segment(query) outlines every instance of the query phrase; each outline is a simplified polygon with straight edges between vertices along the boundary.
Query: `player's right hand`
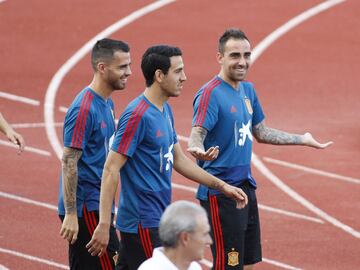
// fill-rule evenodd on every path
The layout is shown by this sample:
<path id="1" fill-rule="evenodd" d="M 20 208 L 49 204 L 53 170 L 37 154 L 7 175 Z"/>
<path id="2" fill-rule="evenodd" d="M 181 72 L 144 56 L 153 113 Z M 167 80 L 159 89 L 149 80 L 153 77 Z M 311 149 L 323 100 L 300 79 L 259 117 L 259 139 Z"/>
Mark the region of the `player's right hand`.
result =
<path id="1" fill-rule="evenodd" d="M 101 223 L 99 223 L 96 228 L 90 241 L 86 246 L 86 249 L 87 247 L 89 253 L 93 256 L 101 256 L 106 252 L 108 243 L 109 241 L 109 226 Z"/>
<path id="2" fill-rule="evenodd" d="M 227 184 L 226 183 L 223 187 L 222 191 L 226 196 L 235 200 L 236 202 L 236 206 L 238 209 L 242 209 L 243 208 L 248 204 L 248 198 L 246 194 L 241 188 L 235 187 L 231 185 Z"/>
<path id="3" fill-rule="evenodd" d="M 76 213 L 74 214 L 66 214 L 63 221 L 60 232 L 60 236 L 64 239 L 66 239 L 70 244 L 74 244 L 76 242 L 78 234 L 79 229 L 78 222 L 78 218 Z"/>

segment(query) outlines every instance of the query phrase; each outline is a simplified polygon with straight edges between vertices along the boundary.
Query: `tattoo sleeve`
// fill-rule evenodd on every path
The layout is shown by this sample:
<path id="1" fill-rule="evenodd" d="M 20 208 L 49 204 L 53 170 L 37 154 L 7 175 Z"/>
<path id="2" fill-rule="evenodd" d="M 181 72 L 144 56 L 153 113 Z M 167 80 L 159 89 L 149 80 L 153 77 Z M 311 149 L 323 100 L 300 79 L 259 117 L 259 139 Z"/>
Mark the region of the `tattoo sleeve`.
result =
<path id="1" fill-rule="evenodd" d="M 278 145 L 299 145 L 303 144 L 302 139 L 302 135 L 294 134 L 289 133 L 275 129 L 264 126 L 266 125 L 262 122 L 257 125 L 253 127 L 253 134 L 255 138 L 256 138 L 258 142 L 263 143 Z"/>
<path id="2" fill-rule="evenodd" d="M 63 188 L 64 204 L 66 213 L 68 214 L 77 213 L 76 201 L 76 197 L 78 178 L 78 169 L 77 164 L 82 154 L 81 150 L 70 148 L 65 147 L 64 152 L 62 158 L 62 182 Z"/>
<path id="3" fill-rule="evenodd" d="M 194 147 L 198 147 L 204 150 L 204 141 L 206 137 L 207 133 L 207 130 L 204 128 L 197 126 L 192 128 L 188 145 L 189 148 Z"/>

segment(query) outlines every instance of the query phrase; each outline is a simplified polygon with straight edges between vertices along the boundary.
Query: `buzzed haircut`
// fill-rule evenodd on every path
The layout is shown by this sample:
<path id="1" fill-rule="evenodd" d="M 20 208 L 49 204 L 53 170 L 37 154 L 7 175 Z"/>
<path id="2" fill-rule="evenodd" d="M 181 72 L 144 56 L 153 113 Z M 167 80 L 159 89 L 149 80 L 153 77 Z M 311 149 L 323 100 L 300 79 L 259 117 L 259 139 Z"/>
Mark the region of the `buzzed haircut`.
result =
<path id="1" fill-rule="evenodd" d="M 181 56 L 182 54 L 181 50 L 177 47 L 170 46 L 166 45 L 156 45 L 148 48 L 145 52 L 142 57 L 141 67 L 146 83 L 147 88 L 152 85 L 154 81 L 154 77 L 156 70 L 160 69 L 166 75 L 171 65 L 170 57 L 177 56 Z"/>
<path id="2" fill-rule="evenodd" d="M 107 38 L 103 38 L 105 39 L 98 40 L 94 46 L 92 50 L 91 58 L 91 62 L 93 70 L 96 71 L 97 69 L 97 64 L 102 61 L 107 62 L 111 61 L 113 57 L 115 52 L 120 51 L 127 53 L 130 51 L 128 44 L 124 42 L 119 40 L 115 40 Z"/>
<path id="3" fill-rule="evenodd" d="M 241 30 L 237 28 L 228 28 L 230 29 L 226 29 L 225 31 L 219 39 L 218 49 L 221 54 L 223 54 L 225 50 L 225 45 L 228 40 L 232 38 L 233 39 L 237 39 L 250 41 L 247 37 L 245 33 Z"/>

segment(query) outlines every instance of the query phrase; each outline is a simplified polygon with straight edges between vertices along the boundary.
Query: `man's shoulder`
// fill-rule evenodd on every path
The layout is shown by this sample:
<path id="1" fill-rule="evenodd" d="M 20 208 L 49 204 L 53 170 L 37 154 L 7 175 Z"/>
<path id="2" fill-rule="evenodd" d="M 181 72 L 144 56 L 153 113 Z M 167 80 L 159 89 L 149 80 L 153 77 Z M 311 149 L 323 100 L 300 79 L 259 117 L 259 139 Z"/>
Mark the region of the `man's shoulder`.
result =
<path id="1" fill-rule="evenodd" d="M 195 95 L 195 101 L 199 96 L 203 96 L 208 98 L 218 92 L 222 92 L 217 90 L 221 89 L 221 79 L 219 79 L 216 75 L 215 77 L 206 83 L 199 89 Z"/>

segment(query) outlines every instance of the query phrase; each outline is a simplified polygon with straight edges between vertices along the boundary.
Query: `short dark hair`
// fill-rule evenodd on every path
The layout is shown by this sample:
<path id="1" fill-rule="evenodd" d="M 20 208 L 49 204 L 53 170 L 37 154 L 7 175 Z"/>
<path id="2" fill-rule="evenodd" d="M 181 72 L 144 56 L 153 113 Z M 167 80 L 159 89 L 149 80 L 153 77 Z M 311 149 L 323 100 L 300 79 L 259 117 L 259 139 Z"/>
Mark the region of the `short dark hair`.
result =
<path id="1" fill-rule="evenodd" d="M 113 56 L 116 51 L 121 51 L 126 53 L 130 51 L 129 45 L 123 41 L 110 39 L 108 38 L 103 38 L 105 39 L 98 40 L 95 44 L 92 50 L 91 59 L 91 63 L 94 70 L 95 72 L 97 69 L 97 65 L 100 61 L 104 61 L 106 62 L 111 60 Z"/>
<path id="2" fill-rule="evenodd" d="M 156 70 L 160 69 L 166 75 L 171 65 L 170 57 L 177 56 L 181 56 L 182 54 L 181 50 L 177 47 L 170 46 L 166 45 L 156 45 L 148 48 L 145 52 L 142 57 L 141 67 L 146 83 L 147 88 L 152 85 L 154 81 L 154 77 Z"/>
<path id="3" fill-rule="evenodd" d="M 250 42 L 249 40 L 243 31 L 239 29 L 235 28 L 228 28 L 230 29 L 226 29 L 225 31 L 219 39 L 219 42 L 218 49 L 220 53 L 224 53 L 225 49 L 225 45 L 228 40 L 232 38 L 235 39 L 237 39 L 246 40 Z"/>

